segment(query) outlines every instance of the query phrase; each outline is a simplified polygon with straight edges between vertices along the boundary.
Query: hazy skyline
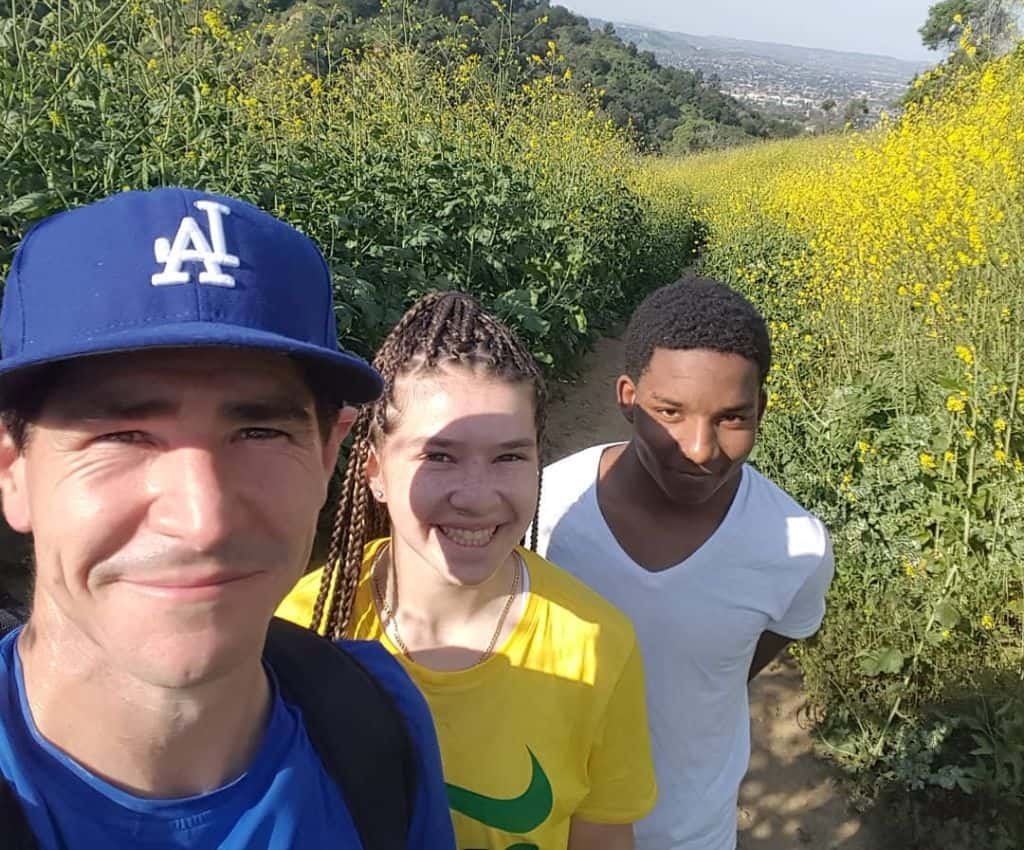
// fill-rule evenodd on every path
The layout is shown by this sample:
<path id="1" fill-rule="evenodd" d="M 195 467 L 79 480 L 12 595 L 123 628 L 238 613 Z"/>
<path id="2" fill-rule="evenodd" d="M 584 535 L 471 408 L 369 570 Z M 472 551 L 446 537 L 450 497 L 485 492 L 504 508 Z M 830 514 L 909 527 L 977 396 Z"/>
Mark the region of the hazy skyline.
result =
<path id="1" fill-rule="evenodd" d="M 691 0 L 603 0 L 552 0 L 579 14 L 608 20 L 697 35 L 711 35 L 884 55 L 911 60 L 939 61 L 941 56 L 922 47 L 918 30 L 926 20 L 929 8 L 937 0 L 862 0 L 852 3 L 847 0 L 789 0 L 770 2 L 759 0 L 720 0 L 698 3 Z"/>

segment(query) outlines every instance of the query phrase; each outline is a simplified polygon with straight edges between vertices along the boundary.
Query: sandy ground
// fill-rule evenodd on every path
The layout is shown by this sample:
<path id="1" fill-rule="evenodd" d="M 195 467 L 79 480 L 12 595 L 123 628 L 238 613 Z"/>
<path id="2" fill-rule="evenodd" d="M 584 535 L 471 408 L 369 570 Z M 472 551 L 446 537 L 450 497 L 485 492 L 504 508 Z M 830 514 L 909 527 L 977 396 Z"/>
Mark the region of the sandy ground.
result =
<path id="1" fill-rule="evenodd" d="M 814 756 L 810 736 L 798 718 L 804 703 L 799 670 L 790 661 L 772 664 L 751 686 L 752 754 L 749 771 L 741 790 L 739 816 L 739 850 L 792 850 L 797 847 L 812 850 L 884 850 L 883 831 L 852 812 L 835 784 L 833 768 Z M 555 386 L 548 424 L 548 460 L 557 459 L 588 445 L 624 439 L 629 433 L 615 405 L 614 385 L 621 368 L 621 343 L 615 339 L 600 340 L 576 383 Z"/>

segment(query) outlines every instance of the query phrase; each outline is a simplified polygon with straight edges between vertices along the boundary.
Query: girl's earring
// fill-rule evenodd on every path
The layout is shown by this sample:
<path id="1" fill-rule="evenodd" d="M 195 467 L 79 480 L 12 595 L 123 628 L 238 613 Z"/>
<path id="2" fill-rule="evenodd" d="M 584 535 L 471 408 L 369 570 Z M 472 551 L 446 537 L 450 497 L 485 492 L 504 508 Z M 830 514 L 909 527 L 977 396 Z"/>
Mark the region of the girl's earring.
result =
<path id="1" fill-rule="evenodd" d="M 379 501 L 383 500 L 384 495 L 382 490 L 376 489 L 373 492 L 374 497 Z"/>

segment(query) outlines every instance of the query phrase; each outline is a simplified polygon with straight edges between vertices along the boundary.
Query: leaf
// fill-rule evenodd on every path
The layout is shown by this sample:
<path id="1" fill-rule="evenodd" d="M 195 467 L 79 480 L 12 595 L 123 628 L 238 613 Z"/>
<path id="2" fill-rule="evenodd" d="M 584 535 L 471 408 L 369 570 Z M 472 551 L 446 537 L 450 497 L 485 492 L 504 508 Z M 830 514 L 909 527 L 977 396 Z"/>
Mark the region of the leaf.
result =
<path id="1" fill-rule="evenodd" d="M 403 241 L 403 245 L 407 247 L 424 247 L 438 243 L 442 241 L 444 237 L 443 231 L 435 225 L 427 224 L 422 224 L 414 230 L 406 235 Z"/>
<path id="2" fill-rule="evenodd" d="M 942 628 L 951 629 L 955 627 L 959 623 L 961 618 L 959 613 L 955 607 L 947 601 L 943 600 L 936 604 L 934 611 L 935 620 Z"/>
<path id="3" fill-rule="evenodd" d="M 894 674 L 899 673 L 902 669 L 905 658 L 903 654 L 894 648 L 889 647 L 882 650 L 879 655 L 879 666 L 881 671 Z"/>
<path id="4" fill-rule="evenodd" d="M 507 292 L 500 296 L 499 301 L 503 302 L 509 306 L 513 305 L 532 306 L 531 301 L 531 292 L 527 289 L 515 289 Z"/>
<path id="5" fill-rule="evenodd" d="M 494 242 L 495 235 L 494 229 L 479 225 L 474 225 L 469 228 L 469 240 L 488 245 Z"/>
<path id="6" fill-rule="evenodd" d="M 52 193 L 43 191 L 26 194 L 16 199 L 5 207 L 0 209 L 0 215 L 12 217 L 22 216 L 28 218 L 33 218 L 50 211 L 54 200 Z"/>
<path id="7" fill-rule="evenodd" d="M 859 667 L 861 672 L 870 677 L 873 677 L 879 675 L 880 671 L 877 658 L 875 655 L 868 655 L 860 658 Z"/>
<path id="8" fill-rule="evenodd" d="M 906 657 L 899 651 L 891 647 L 885 647 L 876 652 L 867 654 L 860 659 L 860 669 L 866 675 L 874 677 L 883 673 L 898 674 L 902 669 Z"/>
<path id="9" fill-rule="evenodd" d="M 6 17 L 0 21 L 0 48 L 4 49 L 13 44 L 15 39 L 14 30 L 16 22 L 13 17 Z"/>
<path id="10" fill-rule="evenodd" d="M 550 327 L 550 323 L 532 310 L 528 311 L 524 310 L 519 315 L 520 324 L 529 331 L 542 336 L 546 334 Z"/>

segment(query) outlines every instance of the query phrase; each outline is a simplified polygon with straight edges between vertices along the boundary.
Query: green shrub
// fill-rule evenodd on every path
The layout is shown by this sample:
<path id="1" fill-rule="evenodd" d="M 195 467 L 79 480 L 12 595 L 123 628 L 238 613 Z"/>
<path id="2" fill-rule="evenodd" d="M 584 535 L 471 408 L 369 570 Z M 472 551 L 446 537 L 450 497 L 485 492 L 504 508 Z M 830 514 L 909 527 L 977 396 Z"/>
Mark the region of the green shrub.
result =
<path id="1" fill-rule="evenodd" d="M 246 197 L 313 235 L 329 257 L 337 290 L 339 331 L 348 345 L 368 355 L 408 303 L 424 291 L 448 287 L 471 291 L 521 330 L 547 365 L 570 370 L 593 328 L 619 318 L 636 298 L 683 267 L 692 245 L 692 218 L 648 223 L 648 209 L 630 185 L 639 161 L 626 135 L 601 115 L 595 104 L 554 73 L 521 85 L 476 56 L 453 53 L 449 44 L 434 58 L 402 48 L 399 38 L 382 33 L 373 49 L 359 56 L 321 43 L 305 52 L 284 27 L 271 23 L 235 27 L 219 8 L 185 0 L 135 0 L 114 4 L 90 0 L 69 0 L 44 7 L 15 1 L 0 22 L 0 102 L 5 104 L 0 126 L 0 269 L 28 224 L 46 214 L 128 188 L 184 184 Z M 303 55 L 315 55 L 320 72 L 308 64 Z"/>

